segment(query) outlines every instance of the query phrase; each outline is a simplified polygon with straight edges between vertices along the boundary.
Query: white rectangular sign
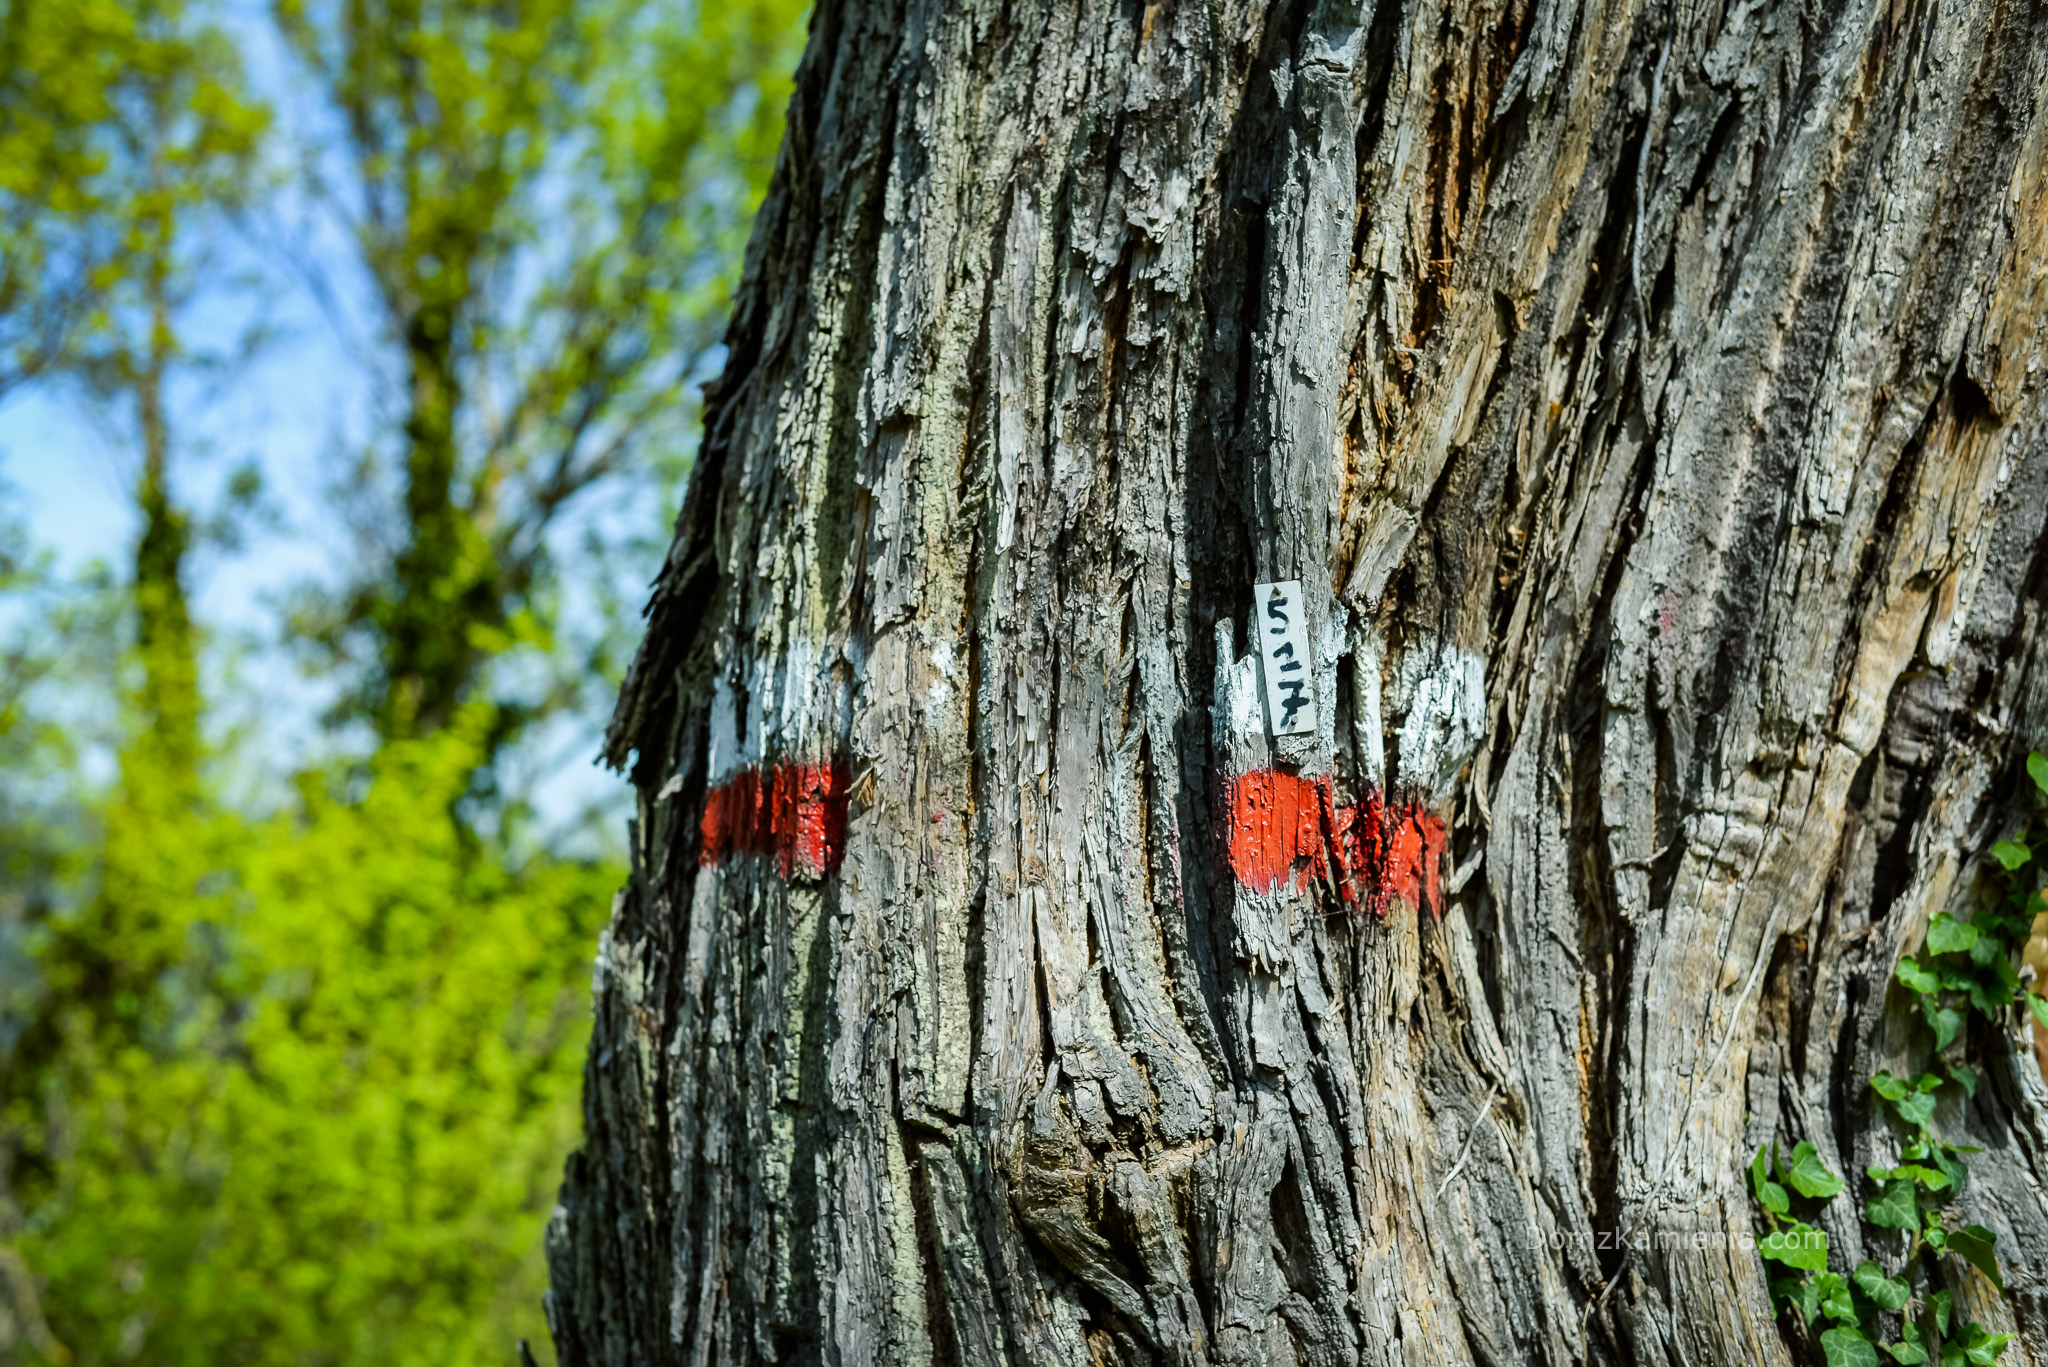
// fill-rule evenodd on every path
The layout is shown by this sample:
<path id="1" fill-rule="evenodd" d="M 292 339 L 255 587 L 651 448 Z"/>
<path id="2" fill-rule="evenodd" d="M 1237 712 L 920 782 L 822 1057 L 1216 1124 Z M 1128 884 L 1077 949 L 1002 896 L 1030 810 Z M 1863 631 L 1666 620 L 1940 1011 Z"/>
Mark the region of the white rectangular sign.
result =
<path id="1" fill-rule="evenodd" d="M 1316 733 L 1317 721 L 1312 682 L 1313 662 L 1309 649 L 1305 604 L 1299 581 L 1282 581 L 1254 586 L 1254 630 L 1258 638 L 1265 682 L 1268 730 L 1275 736 Z"/>

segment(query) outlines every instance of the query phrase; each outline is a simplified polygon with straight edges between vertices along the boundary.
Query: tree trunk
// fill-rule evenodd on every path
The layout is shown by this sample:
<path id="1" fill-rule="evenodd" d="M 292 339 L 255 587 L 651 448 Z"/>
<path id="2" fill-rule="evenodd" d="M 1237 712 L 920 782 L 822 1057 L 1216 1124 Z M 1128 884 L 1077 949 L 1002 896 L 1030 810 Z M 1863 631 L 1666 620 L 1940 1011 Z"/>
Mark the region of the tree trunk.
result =
<path id="1" fill-rule="evenodd" d="M 2042 314 L 2048 307 L 2048 10 L 2019 1 L 1718 5 L 1576 3 L 826 3 L 819 4 L 774 188 L 760 214 L 696 473 L 609 742 L 639 790 L 633 873 L 599 951 L 586 1132 L 550 1232 L 552 1328 L 564 1363 L 1789 1363 L 1740 1170 L 1759 1143 L 1805 1139 L 1857 1182 L 1877 1143 L 1865 1078 L 1910 1050 L 1892 967 L 1937 910 L 1961 905 L 2020 808 L 2016 764 L 2048 724 Z M 1977 1318 L 2021 1334 L 2005 1361 L 2048 1361 L 2048 1092 L 2028 1052 L 1996 1029 L 1972 1045 L 1992 1084 L 1942 1113 L 1950 1137 L 1984 1145 L 1966 1207 L 2000 1236 L 2009 1296 L 1982 1289 Z M 1254 585 L 1299 581 L 1313 660 L 1312 734 L 1272 736 L 1253 633 Z M 1837 1202 L 1828 1227 L 1838 1268 L 1882 1236 Z"/>

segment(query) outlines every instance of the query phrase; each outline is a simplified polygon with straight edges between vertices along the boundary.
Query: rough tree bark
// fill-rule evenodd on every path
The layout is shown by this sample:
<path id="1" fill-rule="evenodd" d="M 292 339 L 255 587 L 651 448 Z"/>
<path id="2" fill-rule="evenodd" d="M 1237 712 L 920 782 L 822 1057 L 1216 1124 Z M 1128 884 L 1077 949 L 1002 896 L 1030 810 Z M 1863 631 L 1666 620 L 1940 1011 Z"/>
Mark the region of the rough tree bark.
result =
<path id="1" fill-rule="evenodd" d="M 552 1329 L 564 1363 L 1789 1363 L 1756 1254 L 1739 1165 L 1760 1141 L 1813 1139 L 1837 1171 L 1860 1173 L 1876 1142 L 1863 1079 L 1911 1045 L 1889 971 L 1935 910 L 1959 905 L 2018 808 L 2017 761 L 2048 725 L 2042 317 L 2048 312 L 2048 10 L 2019 0 L 1477 0 L 823 2 L 817 11 L 777 177 L 756 229 L 699 463 L 608 744 L 639 790 L 633 872 L 599 952 L 586 1133 L 549 1234 Z M 1973 1045 L 1993 1082 L 1940 1123 L 1981 1145 L 1970 1211 L 2000 1234 L 2011 1294 L 1981 1289 L 1980 1319 L 2022 1333 L 2007 1361 L 2048 1361 L 2048 1091 L 2025 1048 L 1996 1031 Z M 1247 629 L 1256 582 L 1302 582 L 1315 657 L 1316 735 L 1269 738 Z M 1829 1224 L 1839 1266 L 1877 1237 L 1840 1201 Z M 1611 1247 L 1610 1231 L 1712 1236 Z"/>

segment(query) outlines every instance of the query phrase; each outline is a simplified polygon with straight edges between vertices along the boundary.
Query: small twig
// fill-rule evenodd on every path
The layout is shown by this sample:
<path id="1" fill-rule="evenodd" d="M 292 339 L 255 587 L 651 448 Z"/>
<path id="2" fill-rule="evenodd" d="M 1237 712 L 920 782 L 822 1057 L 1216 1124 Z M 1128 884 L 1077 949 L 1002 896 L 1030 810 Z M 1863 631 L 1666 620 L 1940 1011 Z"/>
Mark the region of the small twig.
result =
<path id="1" fill-rule="evenodd" d="M 1546 924 L 1546 931 L 1554 939 L 1580 971 L 1584 973 L 1586 969 L 1584 962 L 1580 955 L 1558 931 L 1555 926 Z"/>
<path id="2" fill-rule="evenodd" d="M 1462 864 L 1454 872 L 1445 890 L 1447 896 L 1457 896 L 1483 862 L 1483 849 L 1477 850 Z"/>
<path id="3" fill-rule="evenodd" d="M 1670 842 L 1643 857 L 1619 861 L 1613 866 L 1617 871 L 1623 869 L 1648 868 L 1672 849 L 1675 842 Z"/>
<path id="4" fill-rule="evenodd" d="M 1623 1266 L 1611 1277 L 1597 1297 L 1589 1303 L 1582 1316 L 1579 1334 L 1582 1340 L 1592 1315 L 1604 1302 L 1627 1270 L 1627 1263 L 1625 1259 Z"/>
<path id="5" fill-rule="evenodd" d="M 1468 1136 L 1460 1155 L 1438 1189 L 1435 1199 L 1440 1199 L 1461 1170 L 1468 1158 L 1478 1135 L 1481 1123 L 1485 1118 L 1500 1090 L 1500 1083 L 1495 1081 L 1480 1111 L 1475 1117 L 1468 1132 Z"/>

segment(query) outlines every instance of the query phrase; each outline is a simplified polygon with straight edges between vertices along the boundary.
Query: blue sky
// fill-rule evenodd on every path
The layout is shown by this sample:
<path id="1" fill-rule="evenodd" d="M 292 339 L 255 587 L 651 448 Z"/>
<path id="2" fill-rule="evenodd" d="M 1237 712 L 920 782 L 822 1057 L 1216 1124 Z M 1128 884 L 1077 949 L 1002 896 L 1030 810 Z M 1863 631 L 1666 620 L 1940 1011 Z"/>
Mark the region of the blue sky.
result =
<path id="1" fill-rule="evenodd" d="M 378 412 L 377 366 L 384 357 L 373 298 L 337 219 L 287 191 L 264 196 L 262 211 L 237 224 L 212 224 L 194 239 L 210 257 L 207 278 L 235 282 L 196 297 L 179 320 L 181 339 L 193 355 L 233 355 L 259 321 L 267 340 L 213 375 L 192 369 L 170 386 L 169 409 L 174 438 L 173 493 L 200 520 L 217 507 L 231 472 L 251 461 L 263 472 L 268 518 L 247 527 L 242 545 L 232 550 L 203 545 L 190 561 L 188 583 L 196 617 L 212 636 L 208 673 L 232 721 L 255 720 L 263 763 L 276 774 L 327 741 L 316 721 L 330 694 L 277 649 L 280 606 L 294 588 L 315 581 L 335 582 L 356 560 L 356 548 L 331 496 L 353 456 L 390 431 L 395 414 Z M 0 398 L 0 470 L 12 508 L 68 575 L 97 559 L 124 568 L 139 528 L 132 497 L 139 459 L 124 418 L 74 385 L 42 383 Z M 600 716 L 564 720 L 530 746 L 541 776 L 533 789 L 544 820 L 564 821 L 592 802 L 619 803 L 624 781 L 593 766 Z M 249 62 L 250 82 L 274 110 L 281 150 L 317 137 L 321 115 L 282 74 L 287 66 L 262 4 L 233 0 L 223 10 Z M 600 507 L 585 516 L 610 521 L 620 510 Z M 573 546 L 574 522 L 560 529 L 563 549 Z M 287 183 L 282 162 L 269 172 Z"/>

